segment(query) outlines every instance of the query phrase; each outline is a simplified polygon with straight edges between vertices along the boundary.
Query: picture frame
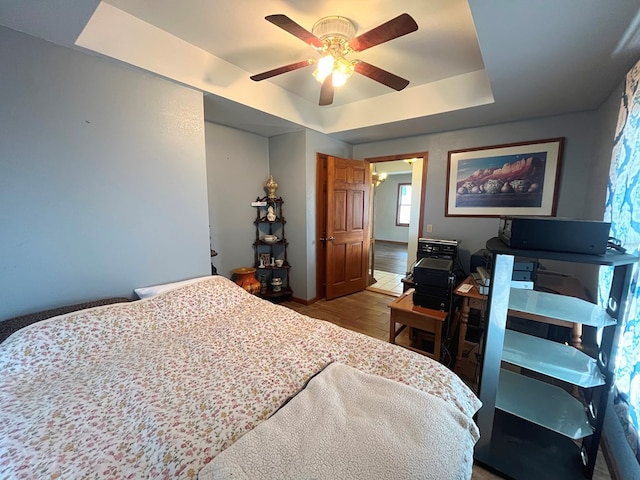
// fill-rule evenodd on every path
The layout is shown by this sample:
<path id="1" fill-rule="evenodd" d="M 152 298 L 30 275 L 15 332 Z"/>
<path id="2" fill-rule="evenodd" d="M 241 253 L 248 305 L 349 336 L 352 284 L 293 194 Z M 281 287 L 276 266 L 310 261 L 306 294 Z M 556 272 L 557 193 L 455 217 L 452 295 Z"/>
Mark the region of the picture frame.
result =
<path id="1" fill-rule="evenodd" d="M 497 217 L 505 215 L 555 216 L 564 143 L 564 137 L 541 140 L 448 151 L 448 159 L 445 216 L 468 216 Z"/>

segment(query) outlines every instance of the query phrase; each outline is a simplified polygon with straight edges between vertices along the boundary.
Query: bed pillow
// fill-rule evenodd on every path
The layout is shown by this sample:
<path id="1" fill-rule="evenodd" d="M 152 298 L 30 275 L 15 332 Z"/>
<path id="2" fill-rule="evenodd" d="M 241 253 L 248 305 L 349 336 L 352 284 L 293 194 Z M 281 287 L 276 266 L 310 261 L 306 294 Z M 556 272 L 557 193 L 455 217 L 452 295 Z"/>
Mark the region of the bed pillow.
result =
<path id="1" fill-rule="evenodd" d="M 140 287 L 133 290 L 140 299 L 149 298 L 164 292 L 170 291 L 180 287 L 199 282 L 206 279 L 211 278 L 211 275 L 207 275 L 209 276 L 198 277 L 182 281 L 175 282 L 145 287 Z"/>

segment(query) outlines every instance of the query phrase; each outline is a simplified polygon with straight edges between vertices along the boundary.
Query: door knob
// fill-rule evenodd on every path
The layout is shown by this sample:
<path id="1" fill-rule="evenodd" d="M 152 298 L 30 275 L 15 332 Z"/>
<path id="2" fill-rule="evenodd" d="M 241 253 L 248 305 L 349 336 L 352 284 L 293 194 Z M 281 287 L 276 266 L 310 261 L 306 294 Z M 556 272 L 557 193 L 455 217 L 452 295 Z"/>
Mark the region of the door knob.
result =
<path id="1" fill-rule="evenodd" d="M 326 240 L 330 241 L 334 241 L 336 239 L 334 238 L 336 237 L 332 236 L 326 239 Z"/>

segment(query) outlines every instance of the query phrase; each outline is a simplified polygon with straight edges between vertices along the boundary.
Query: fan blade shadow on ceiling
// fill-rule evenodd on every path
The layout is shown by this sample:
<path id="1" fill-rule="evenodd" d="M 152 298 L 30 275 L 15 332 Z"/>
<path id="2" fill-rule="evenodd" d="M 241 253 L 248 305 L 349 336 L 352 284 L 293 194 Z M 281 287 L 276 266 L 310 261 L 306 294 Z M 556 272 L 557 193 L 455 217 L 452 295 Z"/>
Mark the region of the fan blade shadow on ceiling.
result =
<path id="1" fill-rule="evenodd" d="M 316 61 L 311 59 L 306 60 L 302 61 L 291 64 L 274 69 L 251 76 L 250 79 L 254 81 L 259 81 L 263 80 L 285 73 L 309 66 L 316 63 Z"/>
<path id="2" fill-rule="evenodd" d="M 358 73 L 387 86 L 397 91 L 403 90 L 410 82 L 405 79 L 373 65 L 356 59 L 354 70 Z"/>
<path id="3" fill-rule="evenodd" d="M 285 15 L 283 14 L 276 14 L 265 17 L 266 20 L 286 31 L 292 35 L 302 40 L 306 43 L 318 49 L 324 48 L 324 44 L 321 40 Z"/>
<path id="4" fill-rule="evenodd" d="M 330 76 L 329 74 L 324 80 L 321 87 L 319 103 L 320 106 L 325 106 L 329 105 L 333 103 L 334 93 L 334 88 L 331 74 Z"/>
<path id="5" fill-rule="evenodd" d="M 380 44 L 405 35 L 417 30 L 418 26 L 414 19 L 409 14 L 404 13 L 350 40 L 349 47 L 354 51 L 359 52 Z"/>

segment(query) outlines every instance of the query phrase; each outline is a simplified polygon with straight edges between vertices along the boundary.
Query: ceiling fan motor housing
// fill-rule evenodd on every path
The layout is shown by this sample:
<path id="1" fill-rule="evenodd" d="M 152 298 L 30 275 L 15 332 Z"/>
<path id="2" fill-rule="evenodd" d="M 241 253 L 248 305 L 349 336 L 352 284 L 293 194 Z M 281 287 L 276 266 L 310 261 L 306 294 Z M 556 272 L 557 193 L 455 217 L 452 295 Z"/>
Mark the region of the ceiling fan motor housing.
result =
<path id="1" fill-rule="evenodd" d="M 325 39 L 338 38 L 346 42 L 347 42 L 353 38 L 356 32 L 356 27 L 354 23 L 345 17 L 335 16 L 328 16 L 317 21 L 312 28 L 312 33 L 321 40 L 325 42 Z"/>

